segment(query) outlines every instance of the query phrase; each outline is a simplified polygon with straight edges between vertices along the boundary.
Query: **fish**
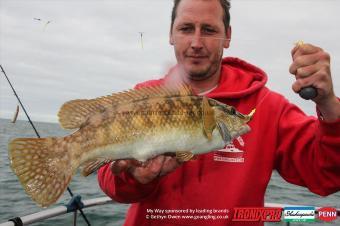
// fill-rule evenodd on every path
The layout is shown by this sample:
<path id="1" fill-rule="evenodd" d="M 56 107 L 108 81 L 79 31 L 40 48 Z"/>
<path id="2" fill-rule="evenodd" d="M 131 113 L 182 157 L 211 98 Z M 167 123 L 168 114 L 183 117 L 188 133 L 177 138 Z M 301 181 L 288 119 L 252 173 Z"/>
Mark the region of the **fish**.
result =
<path id="1" fill-rule="evenodd" d="M 247 123 L 253 118 L 254 110 L 247 115 L 239 112 L 233 107 L 207 97 L 195 95 L 189 85 L 181 85 L 169 85 L 153 86 L 129 90 L 93 99 L 82 99 L 72 100 L 63 104 L 58 114 L 60 125 L 65 129 L 75 130 L 71 133 L 63 137 L 29 138 L 16 138 L 9 143 L 8 152 L 11 167 L 28 195 L 41 207 L 47 207 L 57 202 L 66 189 L 77 169 L 81 169 L 83 175 L 87 176 L 99 169 L 103 165 L 113 161 L 124 159 L 133 159 L 143 163 L 158 155 L 172 153 L 178 161 L 185 162 L 193 159 L 197 155 L 223 148 L 234 139 L 251 130 Z"/>

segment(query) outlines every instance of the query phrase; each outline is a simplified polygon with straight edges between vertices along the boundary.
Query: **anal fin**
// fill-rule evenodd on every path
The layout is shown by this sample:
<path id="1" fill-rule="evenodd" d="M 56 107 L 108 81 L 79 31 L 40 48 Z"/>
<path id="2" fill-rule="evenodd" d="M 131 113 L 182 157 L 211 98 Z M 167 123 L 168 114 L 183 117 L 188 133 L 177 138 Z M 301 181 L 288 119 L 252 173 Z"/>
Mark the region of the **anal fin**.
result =
<path id="1" fill-rule="evenodd" d="M 185 162 L 190 160 L 195 159 L 195 155 L 192 152 L 188 151 L 176 151 L 176 156 L 177 160 L 181 162 Z"/>
<path id="2" fill-rule="evenodd" d="M 81 166 L 82 170 L 81 171 L 83 176 L 85 176 L 85 177 L 91 174 L 96 171 L 102 166 L 113 161 L 112 159 L 102 158 L 98 158 L 96 159 L 92 159 L 83 163 Z"/>

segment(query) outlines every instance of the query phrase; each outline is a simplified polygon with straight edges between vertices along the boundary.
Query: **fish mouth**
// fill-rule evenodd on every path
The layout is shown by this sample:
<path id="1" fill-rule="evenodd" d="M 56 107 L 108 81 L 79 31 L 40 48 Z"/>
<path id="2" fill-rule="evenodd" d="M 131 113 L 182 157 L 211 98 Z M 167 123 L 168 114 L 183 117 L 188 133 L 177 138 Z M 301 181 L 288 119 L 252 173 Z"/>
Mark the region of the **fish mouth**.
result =
<path id="1" fill-rule="evenodd" d="M 235 138 L 240 136 L 244 134 L 249 132 L 251 130 L 249 126 L 246 124 L 244 126 L 243 124 L 237 132 L 232 132 L 232 135 L 231 133 L 232 138 Z"/>
<path id="2" fill-rule="evenodd" d="M 240 133 L 239 131 L 240 134 L 238 135 L 242 135 L 251 131 L 251 128 L 247 125 L 243 125 L 241 128 Z"/>

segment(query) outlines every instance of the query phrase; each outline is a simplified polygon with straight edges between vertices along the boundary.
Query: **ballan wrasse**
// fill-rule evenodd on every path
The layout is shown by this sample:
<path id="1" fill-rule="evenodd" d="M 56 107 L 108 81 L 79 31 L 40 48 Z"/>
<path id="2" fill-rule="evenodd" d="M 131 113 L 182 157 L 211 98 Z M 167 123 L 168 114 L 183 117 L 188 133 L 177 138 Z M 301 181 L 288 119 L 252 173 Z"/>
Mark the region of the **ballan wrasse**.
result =
<path id="1" fill-rule="evenodd" d="M 195 95 L 187 85 L 177 85 L 173 87 L 165 86 L 148 87 L 135 90 L 131 90 L 95 99 L 85 100 L 75 100 L 67 102 L 61 107 L 58 115 L 61 126 L 66 129 L 79 129 L 73 133 L 64 137 L 30 138 L 17 138 L 9 143 L 9 156 L 11 167 L 18 177 L 26 192 L 32 199 L 42 207 L 46 207 L 56 202 L 59 197 L 63 194 L 78 167 L 82 167 L 82 174 L 86 176 L 97 170 L 102 165 L 118 159 L 135 159 L 142 162 L 161 154 L 173 153 L 179 161 L 187 161 L 191 159 L 197 154 L 205 153 L 225 147 L 233 139 L 251 130 L 247 124 L 251 119 L 254 111 L 247 115 L 241 114 L 232 107 L 209 98 Z"/>

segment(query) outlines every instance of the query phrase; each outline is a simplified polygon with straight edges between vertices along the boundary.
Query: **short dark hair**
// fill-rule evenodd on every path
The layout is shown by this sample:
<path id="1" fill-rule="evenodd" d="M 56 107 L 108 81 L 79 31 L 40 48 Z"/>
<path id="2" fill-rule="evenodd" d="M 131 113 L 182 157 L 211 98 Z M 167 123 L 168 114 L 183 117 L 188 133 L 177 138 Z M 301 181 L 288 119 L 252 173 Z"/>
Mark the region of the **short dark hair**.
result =
<path id="1" fill-rule="evenodd" d="M 223 22 L 225 27 L 225 31 L 227 31 L 230 25 L 230 11 L 229 13 L 230 5 L 230 0 L 219 0 L 220 3 L 223 10 Z M 173 27 L 174 21 L 177 15 L 177 9 L 179 4 L 181 0 L 174 0 L 174 4 L 172 9 L 171 22 L 171 32 Z"/>

